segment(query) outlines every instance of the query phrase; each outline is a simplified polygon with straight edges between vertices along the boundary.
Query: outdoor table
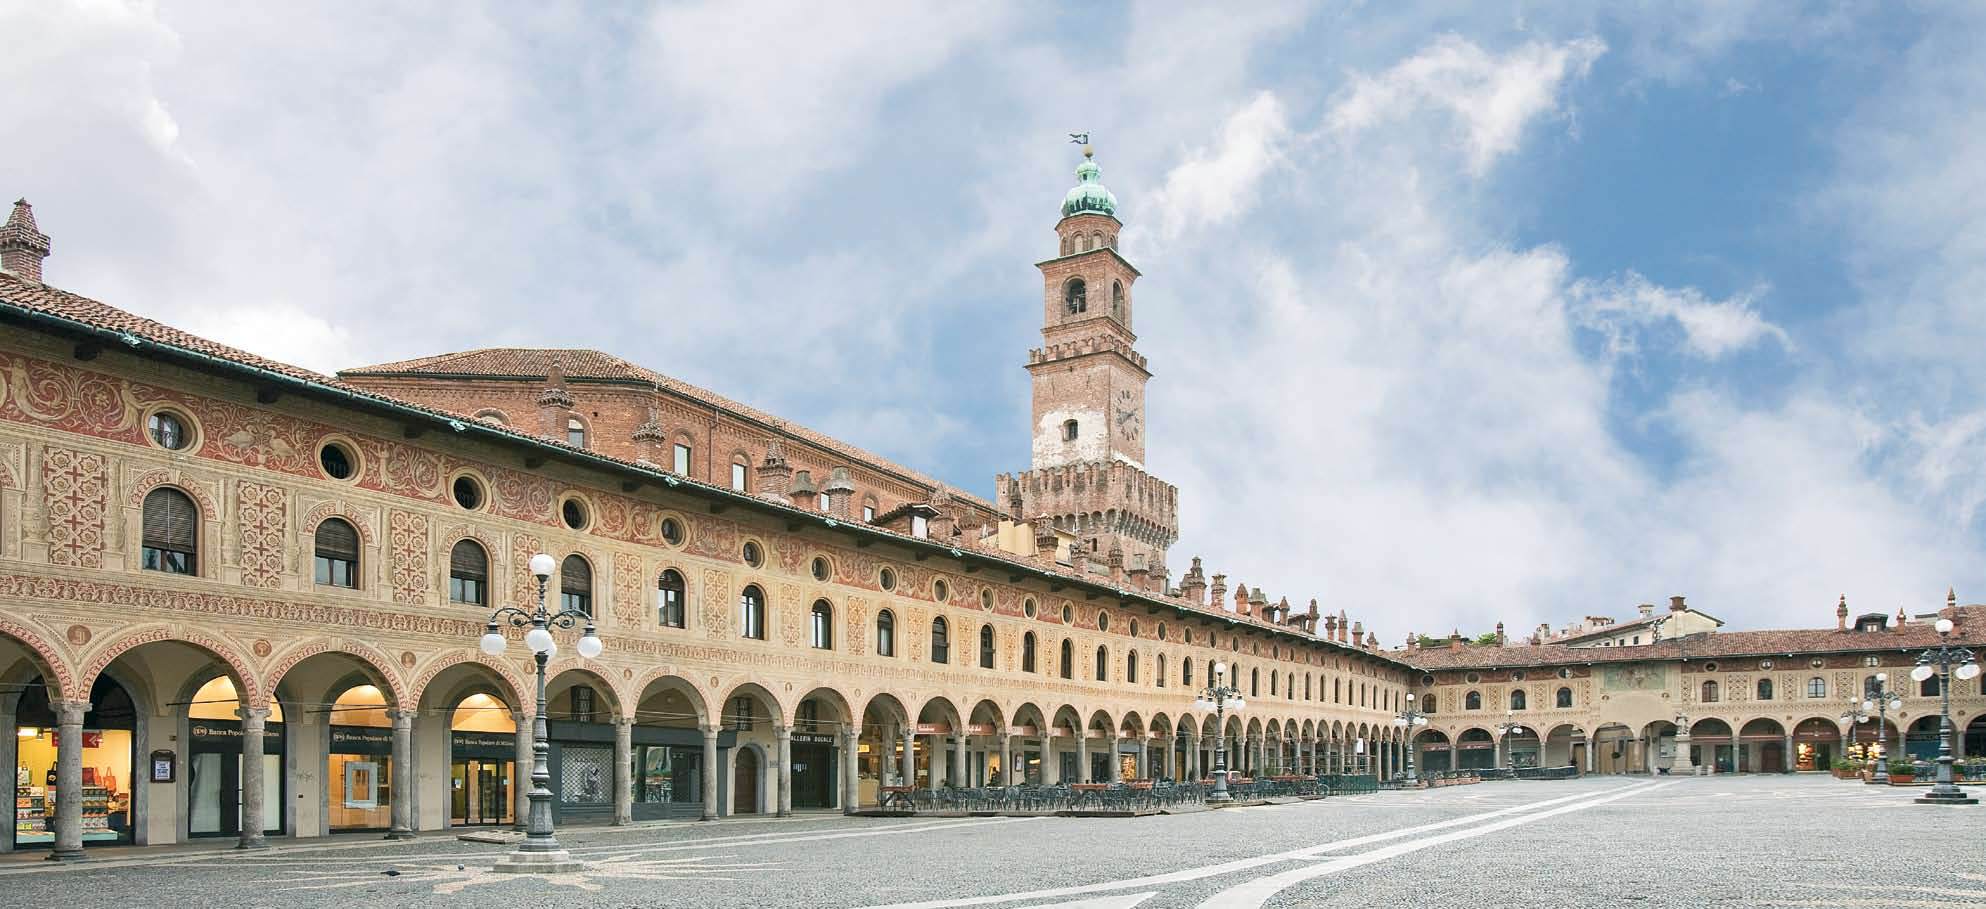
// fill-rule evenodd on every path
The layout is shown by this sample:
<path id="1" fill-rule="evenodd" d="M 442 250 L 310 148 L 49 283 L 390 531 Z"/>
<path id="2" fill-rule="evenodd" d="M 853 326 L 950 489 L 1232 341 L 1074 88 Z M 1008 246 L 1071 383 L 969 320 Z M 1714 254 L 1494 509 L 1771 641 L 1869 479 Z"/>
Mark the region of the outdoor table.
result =
<path id="1" fill-rule="evenodd" d="M 1087 806 L 1099 808 L 1103 807 L 1103 794 L 1111 788 L 1111 784 L 1103 783 L 1083 783 L 1074 784 L 1070 787 L 1075 793 L 1075 798 L 1071 806 L 1072 810 L 1080 810 Z"/>
<path id="2" fill-rule="evenodd" d="M 893 807 L 905 810 L 914 810 L 914 805 L 911 798 L 912 786 L 884 786 L 879 789 L 882 796 L 880 808 L 887 810 Z"/>

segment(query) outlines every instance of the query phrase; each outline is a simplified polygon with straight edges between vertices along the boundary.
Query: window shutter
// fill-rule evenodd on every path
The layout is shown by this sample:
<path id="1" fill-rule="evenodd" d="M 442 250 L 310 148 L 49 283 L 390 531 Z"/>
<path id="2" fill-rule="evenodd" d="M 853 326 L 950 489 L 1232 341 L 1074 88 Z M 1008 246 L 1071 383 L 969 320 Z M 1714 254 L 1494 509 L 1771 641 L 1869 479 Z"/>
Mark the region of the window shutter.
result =
<path id="1" fill-rule="evenodd" d="M 488 576 L 488 561 L 486 551 L 474 541 L 465 539 L 454 544 L 451 551 L 451 572 L 454 576 L 483 582 Z"/>
<path id="2" fill-rule="evenodd" d="M 590 596 L 592 590 L 592 577 L 589 563 L 582 557 L 574 555 L 567 557 L 561 568 L 561 593 Z"/>
<path id="3" fill-rule="evenodd" d="M 339 518 L 329 518 L 319 524 L 315 534 L 315 550 L 318 557 L 343 560 L 356 563 L 359 558 L 359 542 L 357 533 L 351 524 Z"/>
<path id="4" fill-rule="evenodd" d="M 143 506 L 143 545 L 152 548 L 190 553 L 196 550 L 198 512 L 190 497 L 176 489 L 160 488 L 148 493 Z"/>

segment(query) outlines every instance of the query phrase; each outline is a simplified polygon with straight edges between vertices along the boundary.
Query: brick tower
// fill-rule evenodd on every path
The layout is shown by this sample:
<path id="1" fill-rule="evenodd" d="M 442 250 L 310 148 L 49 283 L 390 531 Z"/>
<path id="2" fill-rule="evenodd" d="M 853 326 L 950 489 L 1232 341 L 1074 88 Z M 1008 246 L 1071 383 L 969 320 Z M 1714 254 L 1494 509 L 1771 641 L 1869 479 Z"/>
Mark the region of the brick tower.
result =
<path id="1" fill-rule="evenodd" d="M 1114 196 L 1102 185 L 1091 147 L 1085 145 L 1075 187 L 1066 194 L 1057 226 L 1058 255 L 1037 264 L 1044 279 L 1043 346 L 1030 352 L 1027 368 L 1033 380 L 1031 470 L 997 477 L 998 498 L 1018 521 L 1045 518 L 1078 536 L 1088 562 L 1134 585 L 1159 590 L 1165 583 L 1165 550 L 1177 539 L 1176 488 L 1145 473 L 1145 383 L 1150 377 L 1145 358 L 1134 349 L 1132 286 L 1140 273 L 1116 248 L 1120 228 Z"/>

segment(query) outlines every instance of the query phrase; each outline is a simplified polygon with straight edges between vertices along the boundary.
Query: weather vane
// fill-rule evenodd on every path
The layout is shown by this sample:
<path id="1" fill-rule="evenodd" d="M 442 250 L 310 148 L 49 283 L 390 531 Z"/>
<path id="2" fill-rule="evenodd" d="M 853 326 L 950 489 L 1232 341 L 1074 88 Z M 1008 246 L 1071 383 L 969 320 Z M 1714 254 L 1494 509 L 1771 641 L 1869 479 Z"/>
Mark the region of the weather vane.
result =
<path id="1" fill-rule="evenodd" d="M 1070 140 L 1072 144 L 1086 145 L 1089 144 L 1090 136 L 1088 132 L 1083 132 L 1079 133 L 1069 133 Z"/>

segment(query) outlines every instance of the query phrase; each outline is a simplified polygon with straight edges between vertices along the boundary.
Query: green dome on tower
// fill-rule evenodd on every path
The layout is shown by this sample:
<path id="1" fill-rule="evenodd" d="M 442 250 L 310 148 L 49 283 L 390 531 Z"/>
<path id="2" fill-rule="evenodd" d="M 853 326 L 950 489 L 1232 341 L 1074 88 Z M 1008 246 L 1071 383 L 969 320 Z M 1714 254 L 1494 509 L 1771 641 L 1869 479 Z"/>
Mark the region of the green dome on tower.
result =
<path id="1" fill-rule="evenodd" d="M 1064 217 L 1086 212 L 1091 212 L 1114 216 L 1117 201 L 1112 193 L 1100 183 L 1100 167 L 1093 161 L 1093 150 L 1085 144 L 1083 162 L 1075 169 L 1079 183 L 1067 193 L 1061 209 Z"/>

